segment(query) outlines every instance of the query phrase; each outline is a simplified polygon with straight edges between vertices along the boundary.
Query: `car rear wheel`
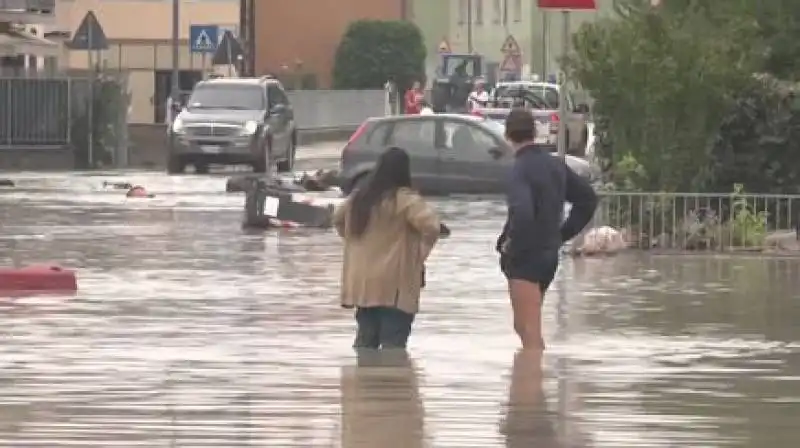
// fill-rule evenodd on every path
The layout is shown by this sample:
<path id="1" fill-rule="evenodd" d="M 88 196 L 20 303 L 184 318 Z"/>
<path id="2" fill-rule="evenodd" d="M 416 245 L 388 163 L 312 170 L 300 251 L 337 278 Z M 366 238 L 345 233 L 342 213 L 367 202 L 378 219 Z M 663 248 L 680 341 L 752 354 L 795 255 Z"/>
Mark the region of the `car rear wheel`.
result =
<path id="1" fill-rule="evenodd" d="M 282 173 L 287 172 L 291 172 L 293 168 L 295 160 L 296 154 L 296 137 L 293 136 L 290 142 L 289 147 L 286 154 L 287 159 L 283 161 L 277 162 L 277 170 Z"/>
<path id="2" fill-rule="evenodd" d="M 185 168 L 185 164 L 180 156 L 170 156 L 168 160 L 167 166 L 167 170 L 168 174 L 180 174 L 184 173 Z"/>

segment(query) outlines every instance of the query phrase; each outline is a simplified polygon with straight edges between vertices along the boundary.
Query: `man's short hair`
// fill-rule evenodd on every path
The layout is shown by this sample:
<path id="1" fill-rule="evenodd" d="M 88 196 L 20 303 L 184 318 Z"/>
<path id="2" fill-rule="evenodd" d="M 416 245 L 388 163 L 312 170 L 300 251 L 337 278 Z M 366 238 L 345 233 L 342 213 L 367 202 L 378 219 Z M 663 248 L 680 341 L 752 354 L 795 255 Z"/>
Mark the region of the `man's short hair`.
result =
<path id="1" fill-rule="evenodd" d="M 514 143 L 522 143 L 534 140 L 535 137 L 536 127 L 533 115 L 527 108 L 515 107 L 510 112 L 506 119 L 505 126 L 505 133 L 507 138 Z"/>

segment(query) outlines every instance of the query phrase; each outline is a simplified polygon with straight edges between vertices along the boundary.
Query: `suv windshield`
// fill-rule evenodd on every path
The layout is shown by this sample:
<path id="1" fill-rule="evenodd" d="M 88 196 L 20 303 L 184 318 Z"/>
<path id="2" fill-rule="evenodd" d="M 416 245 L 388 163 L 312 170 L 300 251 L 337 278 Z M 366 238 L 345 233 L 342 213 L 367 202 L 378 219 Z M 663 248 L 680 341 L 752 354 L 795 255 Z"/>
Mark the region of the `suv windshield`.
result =
<path id="1" fill-rule="evenodd" d="M 247 110 L 264 110 L 265 104 L 263 88 L 256 86 L 247 85 L 221 84 L 207 84 L 196 87 L 188 101 L 188 109 L 224 109 Z"/>
<path id="2" fill-rule="evenodd" d="M 559 97 L 558 90 L 552 87 L 536 86 L 510 85 L 497 87 L 494 97 L 498 99 L 505 98 L 518 98 L 527 93 L 539 105 L 535 108 L 553 109 L 558 109 L 559 105 Z"/>

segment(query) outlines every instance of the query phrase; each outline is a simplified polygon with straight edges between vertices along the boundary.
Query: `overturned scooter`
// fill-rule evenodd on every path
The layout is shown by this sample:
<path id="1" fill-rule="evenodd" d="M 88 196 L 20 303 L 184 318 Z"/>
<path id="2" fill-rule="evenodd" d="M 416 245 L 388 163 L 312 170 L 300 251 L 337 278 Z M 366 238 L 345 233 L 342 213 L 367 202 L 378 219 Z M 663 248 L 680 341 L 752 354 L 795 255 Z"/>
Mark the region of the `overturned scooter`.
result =
<path id="1" fill-rule="evenodd" d="M 295 228 L 299 227 L 322 228 L 331 228 L 334 208 L 333 203 L 319 204 L 308 199 L 298 200 L 292 191 L 279 183 L 274 181 L 261 179 L 253 179 L 246 190 L 243 228 L 250 229 Z"/>

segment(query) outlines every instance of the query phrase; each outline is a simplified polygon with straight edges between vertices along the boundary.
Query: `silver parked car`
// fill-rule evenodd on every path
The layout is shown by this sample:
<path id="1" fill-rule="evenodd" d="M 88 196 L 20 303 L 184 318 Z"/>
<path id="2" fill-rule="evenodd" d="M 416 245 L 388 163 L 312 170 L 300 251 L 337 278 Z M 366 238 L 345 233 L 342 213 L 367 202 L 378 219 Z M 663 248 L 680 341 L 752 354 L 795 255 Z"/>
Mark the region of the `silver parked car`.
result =
<path id="1" fill-rule="evenodd" d="M 194 165 L 196 172 L 206 173 L 210 164 L 232 165 L 243 164 L 252 166 L 255 172 L 265 172 L 269 166 L 277 166 L 278 171 L 291 171 L 296 155 L 297 132 L 292 107 L 280 82 L 272 77 L 256 78 L 221 78 L 203 81 L 197 84 L 187 102 L 186 106 L 177 116 L 169 128 L 168 173 L 182 173 L 187 165 Z"/>
<path id="2" fill-rule="evenodd" d="M 504 137 L 504 125 L 496 121 L 471 115 L 451 114 L 434 114 L 430 115 L 411 115 L 374 118 L 367 120 L 353 135 L 343 150 L 341 157 L 340 181 L 343 192 L 349 194 L 373 169 L 380 153 L 389 147 L 397 146 L 408 151 L 411 159 L 411 168 L 414 186 L 425 194 L 489 194 L 505 192 L 507 175 L 513 160 L 513 152 Z M 593 171 L 591 165 L 586 160 L 568 155 L 565 162 L 580 175 L 591 178 Z"/>

